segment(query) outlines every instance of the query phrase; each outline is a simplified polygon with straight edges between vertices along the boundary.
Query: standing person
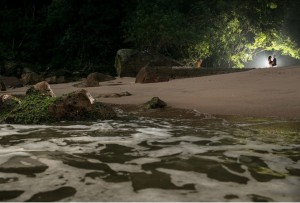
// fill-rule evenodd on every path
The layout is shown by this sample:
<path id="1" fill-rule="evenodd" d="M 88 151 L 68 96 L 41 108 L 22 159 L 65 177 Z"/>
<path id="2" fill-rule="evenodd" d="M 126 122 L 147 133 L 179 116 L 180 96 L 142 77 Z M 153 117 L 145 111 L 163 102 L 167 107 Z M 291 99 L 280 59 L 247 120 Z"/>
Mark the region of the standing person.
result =
<path id="1" fill-rule="evenodd" d="M 277 62 L 276 55 L 274 55 L 273 58 L 272 63 L 272 67 L 276 67 L 277 66 Z"/>
<path id="2" fill-rule="evenodd" d="M 272 67 L 273 65 L 272 56 L 268 56 L 268 61 L 269 67 Z"/>

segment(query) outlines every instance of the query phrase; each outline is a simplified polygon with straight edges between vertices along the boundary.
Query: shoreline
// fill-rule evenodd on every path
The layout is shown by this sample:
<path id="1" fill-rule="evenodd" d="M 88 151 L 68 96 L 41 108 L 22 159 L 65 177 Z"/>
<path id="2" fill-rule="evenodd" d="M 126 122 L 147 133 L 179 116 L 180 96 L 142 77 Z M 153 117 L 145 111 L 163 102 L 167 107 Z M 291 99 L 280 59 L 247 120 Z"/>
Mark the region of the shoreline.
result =
<path id="1" fill-rule="evenodd" d="M 58 96 L 80 89 L 86 89 L 99 102 L 120 105 L 142 105 L 154 97 L 158 97 L 167 103 L 168 106 L 177 109 L 190 110 L 204 114 L 230 116 L 269 118 L 289 120 L 300 120 L 300 66 L 277 68 L 269 68 L 255 69 L 247 71 L 223 74 L 171 80 L 168 82 L 156 83 L 138 84 L 134 83 L 135 78 L 117 78 L 113 81 L 101 82 L 99 87 L 91 87 L 79 88 L 72 86 L 80 82 L 57 84 L 51 84 L 52 91 Z M 10 89 L 4 93 L 18 95 L 24 95 L 28 87 L 20 87 L 22 88 Z M 105 97 L 102 95 L 115 94 L 119 94 L 127 91 L 132 96 L 112 97 Z"/>

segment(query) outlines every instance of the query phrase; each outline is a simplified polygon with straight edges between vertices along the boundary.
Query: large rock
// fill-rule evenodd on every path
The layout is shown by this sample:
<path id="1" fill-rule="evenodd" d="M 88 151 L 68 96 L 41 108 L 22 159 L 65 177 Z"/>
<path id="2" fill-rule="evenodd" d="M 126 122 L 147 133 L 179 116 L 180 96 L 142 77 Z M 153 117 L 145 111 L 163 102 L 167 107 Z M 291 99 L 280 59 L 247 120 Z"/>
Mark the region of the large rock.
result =
<path id="1" fill-rule="evenodd" d="M 29 94 L 38 92 L 39 93 L 46 96 L 55 97 L 55 95 L 50 86 L 46 81 L 41 81 L 43 82 L 40 82 L 31 87 L 26 91 L 26 95 Z"/>
<path id="2" fill-rule="evenodd" d="M 44 78 L 36 73 L 32 72 L 28 73 L 23 73 L 21 77 L 21 80 L 24 85 L 32 85 L 42 81 L 43 79 Z"/>
<path id="3" fill-rule="evenodd" d="M 57 119 L 75 120 L 88 119 L 94 118 L 97 119 L 106 119 L 116 117 L 114 110 L 109 106 L 103 105 L 105 104 L 95 103 L 95 99 L 92 97 L 90 93 L 83 89 L 73 92 L 66 96 L 61 98 L 61 99 L 56 101 L 53 105 L 49 106 L 49 111 L 50 115 Z"/>
<path id="4" fill-rule="evenodd" d="M 116 71 L 119 77 L 125 77 L 123 76 L 131 77 L 135 77 L 140 70 L 142 68 L 146 66 L 146 65 L 153 66 L 182 66 L 182 64 L 175 60 L 158 53 L 154 53 L 147 51 L 140 51 L 129 49 L 119 49 L 115 58 L 115 65 Z"/>
<path id="5" fill-rule="evenodd" d="M 153 66 L 144 66 L 139 72 L 136 77 L 136 79 L 135 83 L 150 83 L 165 82 L 169 81 L 172 69 L 171 67 Z"/>
<path id="6" fill-rule="evenodd" d="M 1 74 L 7 76 L 20 76 L 22 72 L 22 68 L 20 64 L 20 63 L 13 61 L 5 61 L 2 66 L 1 70 Z"/>
<path id="7" fill-rule="evenodd" d="M 12 76 L 0 76 L 0 81 L 2 81 L 5 85 L 7 88 L 11 88 L 22 87 L 23 85 L 21 81 L 21 80 L 16 77 Z"/>
<path id="8" fill-rule="evenodd" d="M 66 81 L 64 76 L 51 76 L 46 78 L 45 77 L 45 81 L 49 83 L 50 84 L 55 84 L 64 83 Z"/>
<path id="9" fill-rule="evenodd" d="M 89 87 L 94 87 L 99 86 L 99 82 L 101 82 L 108 81 L 116 79 L 115 78 L 109 75 L 102 74 L 102 73 L 95 72 L 90 74 L 87 77 L 86 82 L 86 86 Z"/>
<path id="10" fill-rule="evenodd" d="M 0 91 L 6 91 L 7 89 L 6 88 L 6 84 L 5 86 L 4 82 L 0 81 Z"/>

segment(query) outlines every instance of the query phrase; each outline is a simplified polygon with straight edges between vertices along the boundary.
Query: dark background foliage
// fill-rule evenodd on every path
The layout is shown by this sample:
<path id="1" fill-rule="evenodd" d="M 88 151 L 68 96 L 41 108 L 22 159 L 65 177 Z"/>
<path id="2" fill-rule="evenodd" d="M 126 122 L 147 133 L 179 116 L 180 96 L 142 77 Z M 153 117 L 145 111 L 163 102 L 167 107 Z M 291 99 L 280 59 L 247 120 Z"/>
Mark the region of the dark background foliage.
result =
<path id="1" fill-rule="evenodd" d="M 39 72 L 46 71 L 68 70 L 72 71 L 79 70 L 87 72 L 95 71 L 112 74 L 116 74 L 113 65 L 116 51 L 121 48 L 130 48 L 147 49 L 160 52 L 181 61 L 192 60 L 194 53 L 202 53 L 203 49 L 196 52 L 193 46 L 199 42 L 208 42 L 217 46 L 210 48 L 212 53 L 207 57 L 207 64 L 213 66 L 222 65 L 226 63 L 230 66 L 229 55 L 224 53 L 231 53 L 234 46 L 238 46 L 237 42 L 233 40 L 231 44 L 219 46 L 207 37 L 212 36 L 222 38 L 222 36 L 215 34 L 224 31 L 223 23 L 227 23 L 226 19 L 236 18 L 241 21 L 245 21 L 242 34 L 250 41 L 255 33 L 261 31 L 268 32 L 273 29 L 282 29 L 287 33 L 299 44 L 300 40 L 299 15 L 300 3 L 296 0 L 204 0 L 126 0 L 122 1 L 112 0 L 0 0 L 0 62 L 11 60 L 31 64 L 34 70 Z"/>

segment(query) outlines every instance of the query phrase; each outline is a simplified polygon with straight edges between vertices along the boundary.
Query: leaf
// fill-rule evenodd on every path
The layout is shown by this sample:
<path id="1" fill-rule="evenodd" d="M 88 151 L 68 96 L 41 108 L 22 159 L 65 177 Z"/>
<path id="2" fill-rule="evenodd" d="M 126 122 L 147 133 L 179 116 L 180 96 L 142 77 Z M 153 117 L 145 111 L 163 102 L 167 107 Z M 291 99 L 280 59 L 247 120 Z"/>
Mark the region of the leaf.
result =
<path id="1" fill-rule="evenodd" d="M 276 3 L 272 2 L 271 1 L 268 5 L 268 7 L 272 9 L 276 9 L 278 7 Z"/>

